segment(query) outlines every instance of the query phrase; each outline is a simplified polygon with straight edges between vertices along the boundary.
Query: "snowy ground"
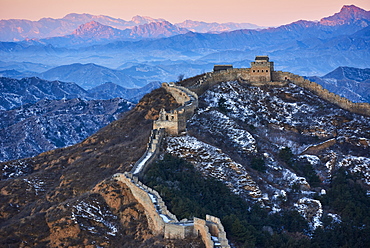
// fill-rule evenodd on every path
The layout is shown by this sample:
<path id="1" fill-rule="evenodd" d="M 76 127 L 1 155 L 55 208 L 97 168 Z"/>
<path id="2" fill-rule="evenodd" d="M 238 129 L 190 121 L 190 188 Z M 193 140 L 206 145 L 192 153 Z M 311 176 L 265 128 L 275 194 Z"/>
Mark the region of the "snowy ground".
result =
<path id="1" fill-rule="evenodd" d="M 171 154 L 185 159 L 194 164 L 194 166 L 206 176 L 211 176 L 224 182 L 227 186 L 231 188 L 234 193 L 243 195 L 247 194 L 255 198 L 261 198 L 261 192 L 258 186 L 252 179 L 243 166 L 235 162 L 226 154 L 219 149 L 215 147 L 200 141 L 191 136 L 185 135 L 186 136 L 174 137 L 169 137 L 167 140 L 167 152 Z"/>

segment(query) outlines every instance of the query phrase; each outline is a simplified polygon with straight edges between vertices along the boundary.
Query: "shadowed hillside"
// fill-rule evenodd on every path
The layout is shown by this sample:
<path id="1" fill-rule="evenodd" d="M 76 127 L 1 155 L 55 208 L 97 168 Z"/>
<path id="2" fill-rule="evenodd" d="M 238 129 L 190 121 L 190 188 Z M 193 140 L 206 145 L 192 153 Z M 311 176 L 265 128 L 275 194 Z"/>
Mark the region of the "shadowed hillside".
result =
<path id="1" fill-rule="evenodd" d="M 161 247 L 166 244 L 174 243 L 173 247 L 191 247 L 182 244 L 201 246 L 200 240 L 176 241 L 163 241 L 160 237 L 155 237 L 148 228 L 146 217 L 143 213 L 143 207 L 135 201 L 130 193 L 122 184 L 109 179 L 114 173 L 128 171 L 133 163 L 144 153 L 153 120 L 157 117 L 160 108 L 170 109 L 176 106 L 175 100 L 162 89 L 158 89 L 145 96 L 135 108 L 120 119 L 112 123 L 81 143 L 67 148 L 50 151 L 30 159 L 18 160 L 0 164 L 2 171 L 10 167 L 14 168 L 13 178 L 1 180 L 0 238 L 2 247 L 18 247 L 23 243 L 29 246 L 52 246 L 85 247 L 89 245 L 116 247 L 143 247 Z"/>

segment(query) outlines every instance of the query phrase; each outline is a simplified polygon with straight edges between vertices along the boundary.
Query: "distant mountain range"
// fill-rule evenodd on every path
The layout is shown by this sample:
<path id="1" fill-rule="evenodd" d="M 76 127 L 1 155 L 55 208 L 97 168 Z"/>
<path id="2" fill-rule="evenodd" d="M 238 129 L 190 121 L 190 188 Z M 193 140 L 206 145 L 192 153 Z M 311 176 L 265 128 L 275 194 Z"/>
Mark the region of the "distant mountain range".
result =
<path id="1" fill-rule="evenodd" d="M 52 30 L 46 24 L 50 21 L 57 23 L 64 23 L 64 27 L 72 27 L 68 32 L 58 36 L 36 39 L 29 39 L 18 42 L 0 42 L 0 70 L 3 75 L 17 78 L 35 76 L 47 79 L 74 82 L 85 88 L 92 88 L 107 82 L 112 82 L 126 88 L 141 87 L 152 81 L 176 81 L 178 75 L 190 77 L 212 70 L 214 64 L 232 64 L 236 67 L 248 67 L 256 55 L 267 54 L 276 65 L 276 70 L 288 71 L 304 76 L 322 76 L 339 67 L 370 68 L 370 12 L 354 6 L 344 6 L 338 13 L 315 22 L 302 20 L 278 27 L 263 29 L 245 29 L 221 32 L 209 29 L 209 33 L 195 33 L 187 30 L 202 31 L 204 25 L 212 29 L 213 24 L 191 21 L 175 25 L 161 19 L 154 19 L 138 16 L 128 22 L 103 16 L 98 16 L 73 14 L 57 20 L 41 20 L 32 24 L 46 23 L 43 30 Z M 14 20 L 4 26 L 8 28 L 18 22 Z M 234 28 L 241 28 L 245 26 L 235 24 Z"/>
<path id="2" fill-rule="evenodd" d="M 0 128 L 0 139 L 2 140 L 0 148 L 0 161 L 4 161 L 34 156 L 42 152 L 71 145 L 76 144 L 118 118 L 119 114 L 132 108 L 135 105 L 123 99 L 118 98 L 107 100 L 92 100 L 88 101 L 77 98 L 65 100 L 54 100 L 44 99 L 32 104 L 26 104 L 19 108 L 5 111 L 0 110 L 0 117 L 1 121 Z"/>
<path id="3" fill-rule="evenodd" d="M 9 20 L 0 20 L 0 41 L 18 41 L 26 39 L 40 39 L 73 35 L 79 37 L 82 33 L 82 36 L 94 26 L 98 26 L 103 32 L 98 34 L 101 36 L 105 33 L 105 38 L 119 37 L 123 39 L 154 38 L 171 36 L 191 31 L 198 32 L 220 32 L 229 31 L 246 28 L 254 29 L 262 27 L 248 23 L 208 23 L 188 20 L 174 25 L 163 19 L 156 19 L 149 17 L 135 16 L 129 21 L 124 20 L 101 15 L 79 14 L 72 13 L 67 15 L 61 19 L 45 18 L 35 21 L 13 19 Z"/>
<path id="4" fill-rule="evenodd" d="M 35 77 L 19 79 L 0 77 L 0 110 L 8 110 L 19 107 L 25 104 L 32 104 L 44 99 L 55 100 L 79 98 L 86 100 L 93 100 L 110 99 L 120 97 L 131 101 L 136 102 L 145 94 L 160 86 L 160 82 L 153 82 L 148 84 L 141 88 L 128 89 L 113 83 L 106 83 L 91 89 L 86 90 L 74 83 L 70 83 L 58 81 L 49 81 Z"/>
<path id="5" fill-rule="evenodd" d="M 141 88 L 128 89 L 113 83 L 105 83 L 89 90 L 85 90 L 76 84 L 57 81 L 48 81 L 34 77 L 30 78 L 15 79 L 0 77 L 0 138 L 1 142 L 0 151 L 0 162 L 32 156 L 48 150 L 76 144 L 118 118 L 120 114 L 130 109 L 141 99 L 143 95 L 159 87 L 160 82 L 153 82 Z"/>
<path id="6" fill-rule="evenodd" d="M 32 22 L 32 25 L 40 25 L 52 21 L 56 24 L 65 23 L 64 27 L 70 27 L 69 31 L 59 35 L 50 36 L 50 31 L 46 38 L 29 39 L 18 42 L 0 42 L 0 70 L 16 70 L 27 75 L 28 68 L 40 69 L 40 65 L 48 69 L 64 65 L 79 64 L 84 66 L 94 64 L 124 70 L 125 76 L 114 73 L 113 77 L 124 78 L 129 86 L 120 84 L 125 87 L 139 87 L 154 80 L 165 81 L 173 81 L 180 74 L 190 77 L 212 69 L 213 64 L 232 64 L 236 67 L 248 67 L 256 55 L 267 54 L 277 65 L 276 69 L 288 71 L 301 75 L 312 76 L 321 76 L 341 66 L 364 68 L 370 67 L 370 12 L 351 5 L 342 7 L 341 11 L 316 22 L 302 20 L 278 27 L 262 29 L 246 29 L 218 32 L 226 28 L 220 28 L 216 32 L 212 27 L 218 25 L 191 21 L 187 21 L 181 24 L 172 24 L 160 19 L 137 17 L 128 22 L 103 16 L 81 15 L 73 14 L 57 20 L 42 19 L 38 22 Z M 87 86 L 91 80 L 104 77 L 98 76 L 85 80 L 84 87 L 93 87 L 106 82 L 118 83 L 112 80 L 100 82 Z M 16 27 L 17 20 L 2 21 L 1 27 Z M 188 30 L 203 31 L 206 25 L 209 29 L 208 33 L 197 33 Z M 235 24 L 233 28 L 245 28 L 242 24 Z M 35 61 L 41 65 L 29 64 Z M 83 81 L 82 72 L 79 84 Z M 43 26 L 44 30 L 52 30 Z M 130 78 L 134 74 L 134 78 Z"/>
<path id="7" fill-rule="evenodd" d="M 34 38 L 39 39 L 51 37 L 63 36 L 72 34 L 79 26 L 93 21 L 101 23 L 104 25 L 110 26 L 114 28 L 123 30 L 132 28 L 138 25 L 146 24 L 151 22 L 164 21 L 163 19 L 155 19 L 148 17 L 134 16 L 131 21 L 127 21 L 106 16 L 101 15 L 79 14 L 71 13 L 60 19 L 47 18 L 43 18 L 38 21 L 21 20 L 17 19 L 5 20 L 0 20 L 0 40 L 5 41 L 15 41 L 22 40 L 27 38 L 32 39 Z"/>
<path id="8" fill-rule="evenodd" d="M 90 63 L 86 64 L 74 63 L 75 64 L 58 66 L 40 73 L 31 71 L 21 72 L 13 69 L 0 71 L 0 77 L 5 77 L 19 79 L 30 77 L 37 77 L 51 81 L 57 80 L 65 82 L 73 82 L 77 84 L 81 87 L 88 90 L 106 83 L 113 83 L 126 89 L 139 89 L 147 84 L 159 84 L 158 81 L 175 81 L 180 73 L 176 74 L 180 67 L 182 72 L 189 71 L 197 72 L 205 66 L 207 70 L 211 70 L 214 64 L 209 64 L 200 66 L 184 63 L 175 64 L 153 65 L 153 66 L 135 63 L 130 63 L 122 65 L 119 70 L 116 70 Z"/>
<path id="9" fill-rule="evenodd" d="M 106 82 L 111 82 L 122 86 L 126 88 L 136 88 L 141 87 L 147 84 L 146 80 L 139 80 L 132 77 L 119 70 L 115 70 L 93 64 L 91 63 L 87 64 L 83 64 L 75 63 L 77 64 L 66 65 L 57 67 L 49 70 L 40 74 L 39 73 L 39 77 L 47 80 L 59 80 L 67 82 L 74 82 L 85 89 L 89 89 L 100 85 Z"/>

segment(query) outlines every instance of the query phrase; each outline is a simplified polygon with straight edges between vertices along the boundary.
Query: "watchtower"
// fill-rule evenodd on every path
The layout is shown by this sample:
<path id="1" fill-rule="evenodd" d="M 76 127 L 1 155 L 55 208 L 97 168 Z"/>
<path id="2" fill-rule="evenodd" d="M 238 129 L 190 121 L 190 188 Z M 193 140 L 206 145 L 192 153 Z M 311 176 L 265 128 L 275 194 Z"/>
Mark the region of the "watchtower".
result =
<path id="1" fill-rule="evenodd" d="M 153 129 L 159 129 L 164 128 L 168 134 L 173 135 L 177 135 L 182 132 L 186 130 L 186 126 L 185 111 L 184 109 L 169 111 L 171 112 L 167 112 L 163 109 L 161 109 L 159 114 L 159 118 L 153 122 Z"/>
<path id="2" fill-rule="evenodd" d="M 256 56 L 254 62 L 251 62 L 250 79 L 250 81 L 255 82 L 268 82 L 272 81 L 271 79 L 272 71 L 274 71 L 274 63 L 269 61 L 269 57 L 267 56 Z"/>
<path id="3" fill-rule="evenodd" d="M 222 71 L 230 69 L 233 69 L 233 65 L 214 65 L 213 71 L 216 72 Z"/>

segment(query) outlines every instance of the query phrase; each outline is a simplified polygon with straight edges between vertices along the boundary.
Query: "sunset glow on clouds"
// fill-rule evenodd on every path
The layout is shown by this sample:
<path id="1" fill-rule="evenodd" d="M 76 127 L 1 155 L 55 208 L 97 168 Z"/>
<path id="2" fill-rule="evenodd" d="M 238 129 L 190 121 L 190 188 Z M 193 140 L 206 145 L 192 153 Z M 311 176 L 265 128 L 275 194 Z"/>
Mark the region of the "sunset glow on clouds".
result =
<path id="1" fill-rule="evenodd" d="M 169 0 L 134 0 L 130 1 L 126 0 L 0 0 L 0 19 L 22 19 L 37 20 L 45 17 L 60 18 L 70 13 L 86 13 L 98 15 L 105 15 L 126 20 L 130 20 L 135 15 L 149 16 L 155 18 L 163 18 L 173 23 L 180 22 L 188 19 L 200 21 L 213 22 L 246 22 L 264 26 L 275 26 L 290 23 L 301 19 L 308 20 L 318 20 L 323 17 L 329 16 L 339 11 L 343 5 L 355 5 L 366 10 L 370 10 L 370 0 L 356 0 L 352 1 L 344 0 L 279 0 L 260 0 L 256 1 L 248 0 Z"/>

